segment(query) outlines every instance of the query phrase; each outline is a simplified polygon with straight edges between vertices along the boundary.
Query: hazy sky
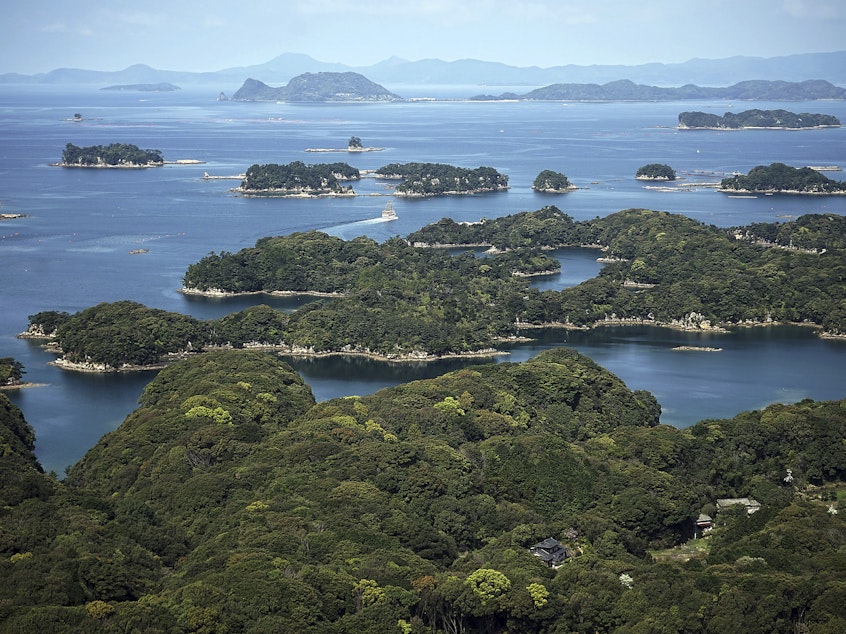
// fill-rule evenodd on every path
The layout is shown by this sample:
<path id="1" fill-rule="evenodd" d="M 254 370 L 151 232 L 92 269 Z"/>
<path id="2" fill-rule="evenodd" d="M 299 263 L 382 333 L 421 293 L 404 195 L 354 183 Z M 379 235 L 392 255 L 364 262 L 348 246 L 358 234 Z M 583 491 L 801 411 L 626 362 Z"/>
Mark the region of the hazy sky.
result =
<path id="1" fill-rule="evenodd" d="M 436 58 L 447 61 L 470 58 L 522 66 L 539 66 L 681 62 L 694 58 L 716 59 L 738 55 L 769 57 L 799 53 L 846 50 L 846 0 L 539 0 L 4 0 L 0 23 L 0 71 L 30 74 L 65 67 L 115 71 L 140 62 L 159 69 L 205 71 L 263 63 L 285 52 L 306 54 L 320 61 L 365 66 L 396 56 L 409 60 Z"/>

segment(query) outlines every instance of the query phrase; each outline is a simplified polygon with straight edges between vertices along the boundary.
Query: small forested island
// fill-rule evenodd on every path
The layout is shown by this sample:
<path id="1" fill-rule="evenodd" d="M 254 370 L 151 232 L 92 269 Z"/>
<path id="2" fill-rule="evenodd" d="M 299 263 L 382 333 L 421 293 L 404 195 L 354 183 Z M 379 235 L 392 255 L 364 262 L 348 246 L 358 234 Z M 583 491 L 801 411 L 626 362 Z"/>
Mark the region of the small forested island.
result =
<path id="1" fill-rule="evenodd" d="M 369 147 L 363 146 L 361 139 L 356 136 L 352 136 L 349 140 L 346 148 L 307 148 L 305 152 L 348 152 L 352 153 L 359 152 L 366 152 L 381 151 L 385 148 L 377 147 Z"/>
<path id="2" fill-rule="evenodd" d="M 720 184 L 718 190 L 723 192 L 803 194 L 814 195 L 841 195 L 846 194 L 846 182 L 831 179 L 811 167 L 796 168 L 782 163 L 773 163 L 768 166 L 757 166 L 753 168 L 745 175 L 739 174 L 723 179 Z"/>
<path id="3" fill-rule="evenodd" d="M 105 168 L 138 168 L 159 167 L 163 165 L 164 161 L 160 150 L 143 150 L 134 144 L 114 143 L 107 146 L 99 145 L 80 147 L 68 142 L 62 154 L 62 161 L 56 165 L 64 167 Z"/>
<path id="4" fill-rule="evenodd" d="M 532 185 L 532 189 L 544 193 L 566 193 L 578 189 L 569 180 L 565 174 L 551 170 L 542 170 L 534 180 Z"/>
<path id="5" fill-rule="evenodd" d="M 737 129 L 760 128 L 785 129 L 802 129 L 832 127 L 840 127 L 840 120 L 832 115 L 823 114 L 801 113 L 797 114 L 783 109 L 767 110 L 752 109 L 738 113 L 726 112 L 723 116 L 697 111 L 683 112 L 678 115 L 678 129 Z"/>
<path id="6" fill-rule="evenodd" d="M 180 90 L 180 87 L 171 83 L 165 82 L 161 82 L 159 83 L 150 83 L 128 84 L 108 86 L 100 89 L 106 91 L 127 91 L 150 92 L 168 92 Z"/>
<path id="7" fill-rule="evenodd" d="M 35 436 L 22 411 L 0 393 L 0 553 L 0 630 L 7 632 L 301 632 L 305 634 L 423 632 L 841 632 L 845 623 L 842 554 L 846 548 L 846 400 L 777 405 L 679 429 L 659 424 L 660 406 L 649 392 L 630 390 L 619 378 L 572 349 L 551 349 L 524 363 L 486 364 L 378 391 L 374 395 L 318 401 L 291 366 L 264 352 L 218 351 L 187 359 L 160 372 L 143 391 L 138 408 L 67 470 L 64 480 L 43 472 L 34 454 Z"/>
<path id="8" fill-rule="evenodd" d="M 676 180 L 676 173 L 674 169 L 668 165 L 657 163 L 652 163 L 640 167 L 636 173 L 636 179 L 641 180 L 651 180 L 672 181 Z"/>
<path id="9" fill-rule="evenodd" d="M 305 73 L 292 78 L 286 86 L 274 88 L 254 79 L 247 79 L 241 87 L 232 95 L 231 100 L 238 101 L 322 102 L 376 101 L 381 102 L 403 101 L 401 97 L 355 72 L 319 72 L 317 73 Z"/>
<path id="10" fill-rule="evenodd" d="M 417 197 L 463 194 L 475 194 L 508 190 L 508 176 L 500 173 L 493 168 L 484 166 L 473 169 L 463 168 L 445 164 L 412 162 L 402 164 L 394 163 L 379 168 L 375 172 L 376 178 L 402 180 L 395 188 L 396 196 Z"/>
<path id="11" fill-rule="evenodd" d="M 351 185 L 344 185 L 343 181 L 360 180 L 360 170 L 342 162 L 324 164 L 308 165 L 300 161 L 295 161 L 285 165 L 273 164 L 259 165 L 255 164 L 248 168 L 240 185 L 235 191 L 248 196 L 276 196 L 281 197 L 296 196 L 300 197 L 323 196 L 345 196 L 356 195 Z"/>

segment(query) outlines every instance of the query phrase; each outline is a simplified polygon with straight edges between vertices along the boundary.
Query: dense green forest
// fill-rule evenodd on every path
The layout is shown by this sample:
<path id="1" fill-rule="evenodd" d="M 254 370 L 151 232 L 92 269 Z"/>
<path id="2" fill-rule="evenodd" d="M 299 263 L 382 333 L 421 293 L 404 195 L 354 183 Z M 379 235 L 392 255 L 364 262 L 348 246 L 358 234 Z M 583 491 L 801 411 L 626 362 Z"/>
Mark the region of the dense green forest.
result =
<path id="1" fill-rule="evenodd" d="M 508 176 L 500 173 L 490 167 L 480 167 L 473 169 L 461 168 L 446 164 L 413 162 L 401 164 L 394 163 L 382 167 L 374 171 L 377 177 L 389 179 L 402 179 L 401 183 L 397 185 L 395 190 L 398 195 L 413 196 L 433 196 L 449 194 L 469 194 L 502 191 L 508 189 Z"/>
<path id="2" fill-rule="evenodd" d="M 722 180 L 719 189 L 723 191 L 761 192 L 765 193 L 780 192 L 808 194 L 841 194 L 846 193 L 846 183 L 831 179 L 810 167 L 797 168 L 781 163 L 773 163 L 768 166 L 757 166 L 751 169 L 747 175 L 738 174 Z"/>
<path id="3" fill-rule="evenodd" d="M 752 225 L 746 240 L 741 240 L 744 230 L 726 230 L 703 224 L 683 216 L 647 210 L 628 210 L 590 221 L 576 222 L 553 207 L 472 224 L 462 224 L 446 219 L 408 235 L 411 242 L 423 244 L 492 245 L 502 250 L 525 244 L 550 248 L 574 245 L 595 245 L 603 248 L 612 261 L 594 278 L 567 290 L 529 294 L 517 314 L 519 320 L 531 323 L 560 322 L 587 326 L 610 317 L 666 323 L 678 322 L 693 313 L 715 323 L 734 324 L 743 322 L 794 321 L 815 323 L 833 332 L 846 332 L 846 253 L 843 249 L 844 226 L 840 218 L 823 215 L 805 215 L 783 227 L 781 223 Z M 784 231 L 782 238 L 771 241 L 787 249 L 758 244 L 753 234 L 763 238 Z M 811 243 L 816 252 L 788 247 Z M 802 234 L 791 243 L 789 239 L 791 233 Z"/>
<path id="4" fill-rule="evenodd" d="M 726 112 L 723 116 L 697 111 L 683 112 L 678 115 L 679 128 L 739 129 L 744 128 L 784 128 L 793 129 L 810 128 L 826 126 L 835 127 L 840 125 L 839 119 L 832 115 L 808 113 L 794 113 L 783 109 L 769 110 L 752 109 L 738 113 Z"/>
<path id="5" fill-rule="evenodd" d="M 385 358 L 429 358 L 442 355 L 490 352 L 528 326 L 558 325 L 577 329 L 612 322 L 641 322 L 689 328 L 789 322 L 812 324 L 834 335 L 846 333 L 846 253 L 842 218 L 811 214 L 790 222 L 723 229 L 664 212 L 634 209 L 578 223 L 555 207 L 546 208 L 467 225 L 445 219 L 409 235 L 407 240 L 393 238 L 381 244 L 364 237 L 347 241 L 315 231 L 260 239 L 255 246 L 233 253 L 211 254 L 188 268 L 183 280 L 186 292 L 293 292 L 326 294 L 287 316 L 264 305 L 209 322 L 128 302 L 101 304 L 72 315 L 50 311 L 30 316 L 30 332 L 55 333 L 55 340 L 69 361 L 111 366 L 152 364 L 165 357 L 217 346 L 269 345 L 304 354 L 337 352 L 373 354 Z M 567 245 L 588 245 L 605 250 L 608 261 L 597 277 L 560 291 L 539 291 L 530 285 L 528 275 L 555 273 L 560 266 L 548 250 Z M 425 244 L 494 246 L 499 252 L 484 256 L 419 246 Z"/>
<path id="6" fill-rule="evenodd" d="M 160 150 L 143 150 L 132 144 L 114 143 L 107 146 L 99 145 L 80 147 L 68 142 L 63 152 L 61 165 L 68 166 L 94 167 L 101 166 L 124 167 L 154 167 L 163 165 L 163 159 Z"/>
<path id="7" fill-rule="evenodd" d="M 548 193 L 561 193 L 571 191 L 576 188 L 569 180 L 565 174 L 551 170 L 542 170 L 533 181 L 532 188 L 535 190 Z"/>
<path id="8" fill-rule="evenodd" d="M 30 332 L 45 333 L 44 338 L 55 340 L 65 361 L 107 369 L 119 369 L 128 366 L 150 366 L 216 347 L 229 347 L 240 348 L 254 346 L 272 347 L 281 345 L 288 319 L 286 314 L 261 304 L 225 316 L 216 320 L 203 321 L 182 314 L 147 307 L 132 300 L 98 304 L 73 314 L 49 311 L 29 315 Z"/>
<path id="9" fill-rule="evenodd" d="M 43 473 L 32 454 L 34 436 L 19 410 L 0 396 L 0 632 L 206 632 L 423 633 L 698 632 L 708 633 L 841 632 L 846 627 L 843 501 L 846 497 L 846 401 L 773 406 L 725 420 L 707 420 L 683 430 L 657 424 L 659 407 L 649 393 L 629 391 L 618 378 L 575 351 L 557 348 L 526 362 L 483 365 L 359 396 L 317 403 L 298 375 L 269 352 L 220 351 L 194 357 L 163 370 L 145 389 L 138 409 L 69 470 L 63 482 Z M 564 543 L 570 556 L 559 568 L 549 568 L 528 549 L 549 536 Z M 762 508 L 750 516 L 742 507 L 716 511 L 716 499 L 753 497 Z M 699 513 L 712 515 L 716 526 L 705 538 L 691 540 Z"/>
<path id="10" fill-rule="evenodd" d="M 285 165 L 273 164 L 260 165 L 256 164 L 249 167 L 239 189 L 245 193 L 302 194 L 317 195 L 354 193 L 351 186 L 344 186 L 341 181 L 360 180 L 360 171 L 343 162 L 327 164 L 307 165 L 299 160 Z"/>
<path id="11" fill-rule="evenodd" d="M 636 172 L 636 178 L 641 179 L 663 180 L 672 181 L 676 180 L 676 174 L 675 170 L 666 164 L 654 163 L 650 163 L 639 168 Z"/>

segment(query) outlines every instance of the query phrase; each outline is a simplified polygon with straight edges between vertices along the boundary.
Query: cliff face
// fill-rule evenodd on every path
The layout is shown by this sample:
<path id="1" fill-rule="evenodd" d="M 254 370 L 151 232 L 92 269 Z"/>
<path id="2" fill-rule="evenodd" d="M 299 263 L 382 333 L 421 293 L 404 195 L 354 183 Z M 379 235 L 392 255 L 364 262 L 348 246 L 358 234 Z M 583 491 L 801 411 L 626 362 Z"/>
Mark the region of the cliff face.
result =
<path id="1" fill-rule="evenodd" d="M 320 72 L 322 73 L 306 73 L 293 78 L 286 86 L 274 88 L 254 79 L 247 79 L 239 90 L 232 96 L 232 100 L 245 101 L 279 101 L 302 102 L 355 101 L 398 101 L 402 98 L 357 73 Z"/>

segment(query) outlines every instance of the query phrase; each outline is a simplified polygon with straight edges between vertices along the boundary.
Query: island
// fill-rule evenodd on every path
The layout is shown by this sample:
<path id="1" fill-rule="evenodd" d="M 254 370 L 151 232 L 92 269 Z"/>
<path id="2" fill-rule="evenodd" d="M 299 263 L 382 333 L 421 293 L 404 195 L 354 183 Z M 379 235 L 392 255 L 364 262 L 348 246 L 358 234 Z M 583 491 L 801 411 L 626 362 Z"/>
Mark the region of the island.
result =
<path id="1" fill-rule="evenodd" d="M 470 100 L 535 100 L 558 101 L 674 101 L 695 99 L 726 100 L 797 101 L 837 99 L 846 99 L 846 89 L 836 86 L 825 80 L 810 80 L 799 82 L 756 80 L 743 81 L 728 87 L 702 87 L 691 84 L 679 87 L 664 87 L 636 84 L 629 80 L 617 80 L 602 84 L 558 83 L 536 89 L 524 94 L 504 93 L 498 96 L 486 95 L 473 96 Z"/>
<path id="2" fill-rule="evenodd" d="M 846 194 L 846 182 L 830 179 L 818 170 L 811 167 L 796 168 L 782 163 L 773 163 L 768 166 L 757 166 L 751 169 L 747 175 L 736 174 L 721 181 L 717 191 L 732 193 L 767 194 L 840 195 Z"/>
<path id="3" fill-rule="evenodd" d="M 114 143 L 107 146 L 99 145 L 80 147 L 68 142 L 62 154 L 62 162 L 55 164 L 61 167 L 103 168 L 142 168 L 159 167 L 163 165 L 164 161 L 160 150 L 143 150 L 134 144 Z"/>
<path id="4" fill-rule="evenodd" d="M 355 192 L 350 185 L 344 185 L 341 181 L 352 181 L 361 179 L 360 171 L 343 162 L 327 164 L 308 165 L 300 161 L 295 161 L 286 165 L 272 164 L 259 165 L 255 164 L 248 168 L 240 185 L 235 191 L 246 196 L 295 197 L 354 196 Z"/>
<path id="5" fill-rule="evenodd" d="M 840 120 L 832 115 L 823 114 L 801 113 L 797 114 L 783 109 L 767 110 L 752 109 L 737 113 L 727 112 L 722 116 L 698 111 L 683 112 L 678 115 L 678 130 L 699 129 L 728 130 L 750 129 L 754 128 L 795 130 L 804 129 L 835 127 L 840 127 Z"/>
<path id="6" fill-rule="evenodd" d="M 573 191 L 578 188 L 571 183 L 565 174 L 551 170 L 542 170 L 534 180 L 532 186 L 533 190 L 543 193 L 551 193 L 555 194 L 566 193 Z"/>
<path id="7" fill-rule="evenodd" d="M 402 101 L 401 97 L 389 91 L 382 86 L 371 81 L 362 75 L 354 72 L 320 72 L 316 73 L 305 73 L 292 78 L 287 85 L 279 88 L 273 88 L 256 79 L 249 78 L 231 97 L 231 101 L 320 102 L 346 102 L 355 101 L 378 102 L 389 102 Z"/>
<path id="8" fill-rule="evenodd" d="M 108 91 L 127 91 L 150 92 L 170 92 L 180 90 L 180 87 L 171 83 L 165 82 L 158 83 L 144 83 L 132 84 L 114 85 L 101 88 L 101 90 Z"/>
<path id="9" fill-rule="evenodd" d="M 384 150 L 384 148 L 378 147 L 364 147 L 361 140 L 358 136 L 352 136 L 349 140 L 346 148 L 307 148 L 305 152 L 347 152 L 351 153 L 362 152 L 371 152 Z"/>
<path id="10" fill-rule="evenodd" d="M 636 173 L 636 179 L 641 180 L 648 180 L 671 181 L 676 180 L 676 171 L 668 165 L 657 163 L 652 163 L 640 167 Z"/>
<path id="11" fill-rule="evenodd" d="M 578 223 L 552 205 L 538 210 L 470 224 L 445 219 L 413 233 L 381 243 L 362 237 L 347 241 L 315 231 L 259 239 L 255 246 L 231 253 L 212 254 L 189 266 L 183 279 L 183 293 L 213 297 L 244 294 L 307 294 L 317 298 L 289 315 L 263 306 L 209 322 L 124 302 L 99 305 L 72 315 L 50 311 L 31 316 L 26 336 L 50 338 L 64 368 L 96 370 L 139 369 L 218 347 L 268 346 L 291 355 L 361 355 L 392 361 L 424 361 L 453 356 L 486 356 L 502 353 L 501 344 L 539 328 L 585 329 L 610 325 L 645 324 L 695 331 L 717 331 L 732 327 L 801 323 L 828 337 L 846 337 L 846 287 L 839 281 L 846 264 L 846 218 L 832 215 L 807 215 L 789 223 L 762 224 L 722 229 L 669 213 L 634 208 Z M 531 276 L 560 272 L 560 263 L 548 251 L 565 246 L 584 246 L 605 251 L 605 265 L 597 276 L 562 291 L 539 291 L 530 284 Z M 466 251 L 455 253 L 444 247 L 470 246 L 491 251 L 484 259 Z"/>
<path id="12" fill-rule="evenodd" d="M 500 173 L 491 167 L 479 167 L 474 169 L 462 168 L 445 164 L 412 162 L 403 164 L 395 163 L 378 168 L 374 173 L 376 178 L 401 181 L 395 188 L 395 195 L 407 197 L 425 197 L 445 195 L 462 195 L 504 191 L 508 189 L 508 176 Z"/>
<path id="13" fill-rule="evenodd" d="M 61 367 L 97 371 L 142 369 L 219 347 L 267 346 L 291 355 L 355 354 L 393 361 L 422 361 L 453 356 L 485 356 L 501 353 L 500 344 L 538 328 L 552 327 L 582 329 L 609 325 L 648 324 L 695 331 L 720 330 L 735 326 L 802 323 L 829 337 L 846 337 L 846 315 L 839 308 L 846 299 L 846 288 L 837 281 L 846 263 L 846 218 L 811 214 L 790 222 L 721 229 L 668 213 L 640 209 L 623 211 L 604 218 L 577 222 L 551 205 L 542 209 L 470 224 L 445 219 L 407 236 L 380 243 L 364 237 L 346 241 L 315 231 L 260 239 L 255 246 L 233 253 L 212 254 L 187 268 L 182 293 L 213 297 L 244 294 L 306 294 L 318 298 L 289 315 L 262 306 L 207 323 L 128 302 L 101 304 L 73 315 L 49 311 L 31 316 L 26 336 L 52 339 Z M 559 272 L 560 264 L 547 253 L 561 246 L 585 246 L 606 251 L 605 265 L 598 276 L 562 291 L 538 291 L 528 282 L 532 276 Z M 490 256 L 481 259 L 466 251 L 454 254 L 443 246 L 471 246 L 490 249 Z"/>

